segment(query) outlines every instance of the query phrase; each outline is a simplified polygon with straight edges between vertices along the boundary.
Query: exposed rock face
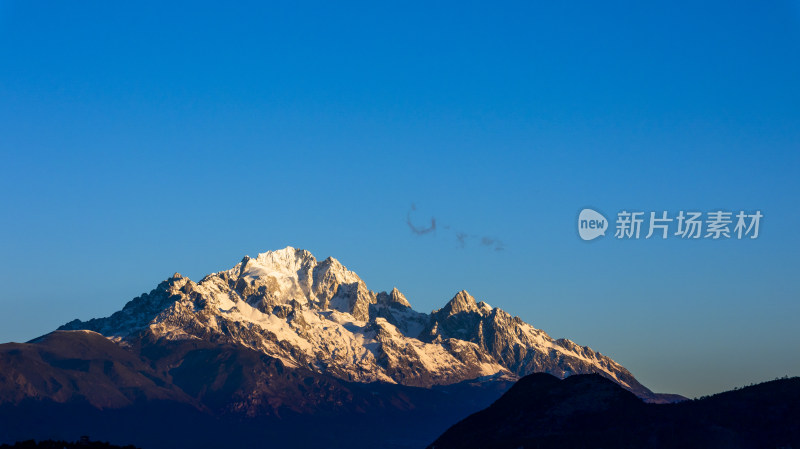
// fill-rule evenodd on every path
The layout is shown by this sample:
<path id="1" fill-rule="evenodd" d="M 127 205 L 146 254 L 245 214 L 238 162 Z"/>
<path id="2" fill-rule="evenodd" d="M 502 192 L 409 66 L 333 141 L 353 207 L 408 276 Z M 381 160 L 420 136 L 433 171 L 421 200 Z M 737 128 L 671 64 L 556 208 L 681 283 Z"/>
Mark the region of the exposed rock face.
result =
<path id="1" fill-rule="evenodd" d="M 120 311 L 106 318 L 70 322 L 59 329 L 68 330 L 93 330 L 123 345 L 134 345 L 144 337 L 169 340 L 193 340 L 239 345 L 279 359 L 288 367 L 305 368 L 349 381 L 366 382 L 379 381 L 414 386 L 444 385 L 485 376 L 514 378 L 535 372 L 547 372 L 562 377 L 573 374 L 598 373 L 648 400 L 656 397 L 623 367 L 607 357 L 567 340 L 555 340 L 542 331 L 461 291 L 441 309 L 429 314 L 414 311 L 403 294 L 395 288 L 390 292 L 373 293 L 357 275 L 332 258 L 319 262 L 307 251 L 289 247 L 244 259 L 232 269 L 208 275 L 197 283 L 177 274 L 161 283 L 152 291 L 132 300 Z"/>
<path id="2" fill-rule="evenodd" d="M 623 367 L 609 358 L 585 346 L 580 346 L 567 339 L 554 339 L 543 331 L 532 326 L 498 308 L 494 308 L 483 302 L 477 302 L 467 291 L 461 291 L 443 308 L 432 313 L 430 324 L 419 337 L 424 341 L 436 341 L 444 339 L 459 339 L 475 343 L 484 352 L 490 354 L 501 364 L 515 375 L 522 376 L 536 372 L 545 372 L 561 377 L 565 377 L 574 374 L 598 373 L 605 376 L 646 399 L 653 399 L 652 393 L 644 387 Z"/>

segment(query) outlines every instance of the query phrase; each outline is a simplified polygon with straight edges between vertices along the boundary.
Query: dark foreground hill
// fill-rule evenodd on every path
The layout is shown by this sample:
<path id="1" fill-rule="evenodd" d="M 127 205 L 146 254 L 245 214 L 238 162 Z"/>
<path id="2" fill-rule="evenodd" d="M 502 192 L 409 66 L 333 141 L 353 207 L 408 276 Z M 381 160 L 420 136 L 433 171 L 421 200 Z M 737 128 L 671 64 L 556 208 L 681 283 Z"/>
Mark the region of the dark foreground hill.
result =
<path id="1" fill-rule="evenodd" d="M 608 448 L 800 448 L 800 378 L 776 380 L 700 399 L 671 404 L 648 404 L 612 382 L 598 375 L 577 375 L 561 380 L 549 374 L 539 373 L 524 377 L 491 406 L 468 417 L 451 428 L 430 445 L 428 449 Z"/>
<path id="2" fill-rule="evenodd" d="M 265 448 L 373 448 L 378 441 L 383 448 L 420 448 L 458 420 L 489 405 L 512 384 L 505 381 L 466 382 L 453 385 L 423 388 L 384 383 L 349 382 L 304 369 L 286 367 L 282 361 L 242 346 L 194 340 L 151 340 L 139 347 L 123 347 L 98 334 L 86 331 L 57 331 L 30 343 L 0 344 L 0 443 L 48 439 L 74 441 L 87 434 L 94 439 L 139 446 L 147 449 L 260 447 Z"/>
<path id="3" fill-rule="evenodd" d="M 134 446 L 118 446 L 105 442 L 90 441 L 87 437 L 75 442 L 62 441 L 58 440 L 50 440 L 40 441 L 30 440 L 19 442 L 12 444 L 4 444 L 0 445 L 0 449 L 139 449 Z"/>

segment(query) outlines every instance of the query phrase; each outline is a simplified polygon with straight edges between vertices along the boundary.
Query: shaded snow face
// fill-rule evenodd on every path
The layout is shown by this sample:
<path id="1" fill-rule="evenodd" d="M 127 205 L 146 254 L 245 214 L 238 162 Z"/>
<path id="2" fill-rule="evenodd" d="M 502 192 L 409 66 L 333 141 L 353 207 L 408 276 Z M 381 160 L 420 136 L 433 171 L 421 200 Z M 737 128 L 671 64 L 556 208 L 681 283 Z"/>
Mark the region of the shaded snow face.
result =
<path id="1" fill-rule="evenodd" d="M 350 381 L 369 382 L 377 381 L 419 386 L 447 384 L 488 376 L 516 377 L 535 372 L 547 372 L 563 377 L 573 374 L 597 372 L 644 397 L 651 393 L 637 382 L 627 370 L 609 358 L 568 340 L 555 340 L 544 332 L 501 310 L 478 301 L 465 291 L 460 292 L 442 308 L 429 314 L 414 311 L 400 290 L 374 293 L 356 274 L 331 257 L 320 262 L 308 251 L 288 247 L 245 258 L 231 269 L 211 274 L 196 283 L 176 273 L 149 293 L 133 299 L 120 311 L 106 318 L 70 322 L 60 329 L 91 329 L 121 344 L 133 344 L 140 338 L 196 339 L 241 345 L 280 359 L 289 366 L 305 367 Z"/>

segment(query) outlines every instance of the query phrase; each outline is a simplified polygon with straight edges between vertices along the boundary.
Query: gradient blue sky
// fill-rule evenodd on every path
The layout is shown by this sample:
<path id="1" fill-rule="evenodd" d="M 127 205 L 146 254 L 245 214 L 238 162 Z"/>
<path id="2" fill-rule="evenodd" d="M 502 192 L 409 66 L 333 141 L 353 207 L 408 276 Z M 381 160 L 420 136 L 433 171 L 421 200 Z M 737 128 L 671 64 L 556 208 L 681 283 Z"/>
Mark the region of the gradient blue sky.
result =
<path id="1" fill-rule="evenodd" d="M 653 390 L 696 396 L 800 372 L 800 255 L 800 175 L 800 4 L 793 2 L 545 2 L 329 3 L 79 2 L 0 1 L 0 301 L 0 341 L 26 341 L 74 318 L 105 316 L 176 271 L 194 278 L 233 266 L 243 256 L 290 245 L 310 250 L 320 259 L 332 255 L 360 274 L 373 291 L 398 287 L 418 310 L 435 310 L 462 288 L 558 337 L 565 337 L 614 357 Z M 613 214 L 620 210 L 761 210 L 764 216 L 758 240 L 728 241 L 580 241 L 574 220 L 584 205 Z M 473 241 L 460 248 L 453 230 L 502 240 L 505 251 L 494 251 Z M 416 237 L 405 224 L 412 202 L 418 206 L 412 217 L 419 226 L 436 216 L 439 231 Z"/>

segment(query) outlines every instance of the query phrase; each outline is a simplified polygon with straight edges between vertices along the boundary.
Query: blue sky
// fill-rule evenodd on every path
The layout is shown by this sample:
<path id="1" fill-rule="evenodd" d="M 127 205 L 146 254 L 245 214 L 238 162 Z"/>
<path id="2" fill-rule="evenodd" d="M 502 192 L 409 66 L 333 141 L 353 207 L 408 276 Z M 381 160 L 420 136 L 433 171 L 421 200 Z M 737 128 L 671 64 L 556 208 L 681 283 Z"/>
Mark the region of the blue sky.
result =
<path id="1" fill-rule="evenodd" d="M 74 318 L 105 316 L 176 271 L 194 278 L 235 265 L 243 256 L 290 245 L 310 250 L 320 259 L 332 255 L 360 274 L 373 291 L 398 287 L 418 310 L 438 309 L 461 288 L 551 333 L 611 355 L 653 390 L 696 396 L 800 372 L 798 247 L 800 166 L 800 3 L 794 2 L 573 2 L 569 4 L 472 2 L 243 4 L 234 6 L 200 2 L 66 3 L 0 1 L 0 248 L 0 341 L 26 341 Z M 618 210 L 761 210 L 764 215 L 758 240 L 620 241 L 607 237 L 588 243 L 577 238 L 576 216 L 583 207 L 593 207 L 612 217 Z M 408 213 L 418 227 L 436 218 L 438 231 L 417 237 L 406 224 Z M 483 236 L 503 241 L 503 252 L 479 244 Z M 455 232 L 478 236 L 459 246 Z"/>

